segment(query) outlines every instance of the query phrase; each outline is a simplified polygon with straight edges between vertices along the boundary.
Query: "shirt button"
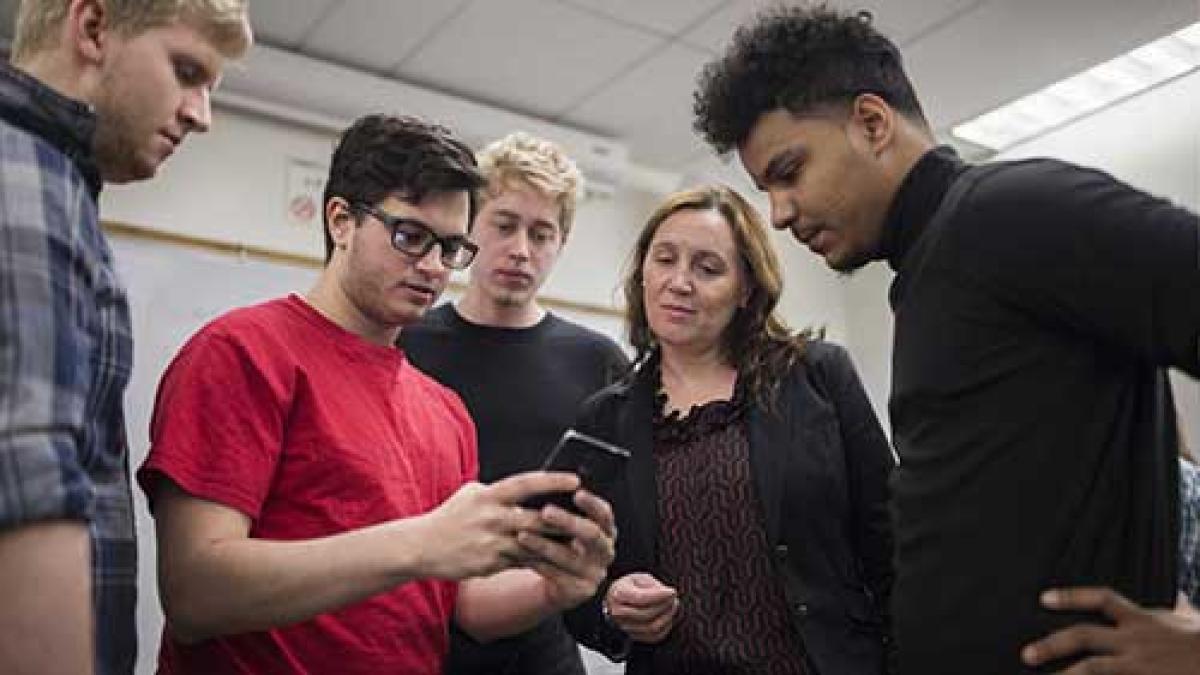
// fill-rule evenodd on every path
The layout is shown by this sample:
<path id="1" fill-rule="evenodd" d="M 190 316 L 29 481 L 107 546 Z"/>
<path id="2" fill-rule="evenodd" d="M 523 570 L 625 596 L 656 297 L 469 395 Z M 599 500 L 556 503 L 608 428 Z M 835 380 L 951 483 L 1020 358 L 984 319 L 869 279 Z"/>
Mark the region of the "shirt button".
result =
<path id="1" fill-rule="evenodd" d="M 807 603 L 801 602 L 794 602 L 793 607 L 794 612 L 800 619 L 806 618 L 809 614 L 810 610 Z"/>
<path id="2" fill-rule="evenodd" d="M 789 549 L 786 544 L 780 544 L 775 547 L 775 555 L 776 559 L 782 562 L 787 560 Z"/>

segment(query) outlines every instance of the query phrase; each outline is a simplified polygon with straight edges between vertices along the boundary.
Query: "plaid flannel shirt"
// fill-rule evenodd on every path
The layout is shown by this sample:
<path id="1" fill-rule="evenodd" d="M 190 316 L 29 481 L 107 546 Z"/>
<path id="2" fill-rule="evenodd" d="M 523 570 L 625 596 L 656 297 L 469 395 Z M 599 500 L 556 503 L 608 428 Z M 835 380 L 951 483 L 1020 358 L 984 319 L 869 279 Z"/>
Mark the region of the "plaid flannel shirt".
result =
<path id="1" fill-rule="evenodd" d="M 66 519 L 87 522 L 91 536 L 98 675 L 132 674 L 136 653 L 136 552 L 122 399 L 133 361 L 127 297 L 115 274 L 111 254 L 97 221 L 97 198 L 101 184 L 90 146 L 96 118 L 85 105 L 65 97 L 6 64 L 0 66 L 0 528 L 9 529 L 35 522 Z"/>
<path id="2" fill-rule="evenodd" d="M 1185 460 L 1180 459 L 1180 549 L 1179 572 L 1179 590 L 1187 596 L 1193 605 L 1200 607 L 1200 467 Z"/>

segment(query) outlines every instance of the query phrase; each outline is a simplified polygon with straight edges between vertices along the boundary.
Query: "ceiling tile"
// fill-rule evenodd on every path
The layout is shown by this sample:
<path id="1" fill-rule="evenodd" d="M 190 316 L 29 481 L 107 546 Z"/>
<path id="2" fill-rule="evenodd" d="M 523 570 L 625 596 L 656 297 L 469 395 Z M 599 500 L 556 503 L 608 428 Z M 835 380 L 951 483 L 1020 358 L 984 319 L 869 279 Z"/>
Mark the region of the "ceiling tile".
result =
<path id="1" fill-rule="evenodd" d="M 254 0 L 249 6 L 261 42 L 294 50 L 303 39 L 311 44 L 308 54 L 391 74 L 440 91 L 612 135 L 627 141 L 636 162 L 675 171 L 681 160 L 702 157 L 707 150 L 691 131 L 691 93 L 700 66 L 725 47 L 735 28 L 772 0 L 375 0 Z M 901 44 L 910 73 L 936 131 L 1196 20 L 1195 0 L 834 0 L 845 10 L 863 6 L 873 11 L 881 29 Z M 0 0 L 0 10 L 15 6 L 14 0 Z M 684 34 L 673 44 L 662 36 Z M 303 89 L 305 72 L 293 78 Z"/>
<path id="2" fill-rule="evenodd" d="M 251 21 L 257 40 L 270 45 L 292 48 L 301 41 L 308 31 L 324 14 L 327 8 L 333 4 L 334 0 L 255 0 L 249 3 Z"/>
<path id="3" fill-rule="evenodd" d="M 375 71 L 390 71 L 445 21 L 459 10 L 466 0 L 443 0 L 436 2 L 365 2 L 361 0 L 351 0 L 342 3 L 327 16 L 305 41 L 301 48 L 307 53 L 343 64 Z"/>
<path id="4" fill-rule="evenodd" d="M 904 46 L 932 30 L 936 30 L 990 0 L 908 0 L 903 2 L 876 0 L 864 3 L 854 3 L 848 0 L 839 3 L 849 10 L 863 8 L 873 13 L 875 25 L 885 34 L 900 46 Z"/>
<path id="5" fill-rule="evenodd" d="M 876 26 L 901 46 L 933 27 L 988 0 L 835 0 L 827 4 L 845 11 L 868 10 L 874 15 Z M 724 9 L 717 11 L 695 28 L 683 36 L 683 40 L 691 45 L 717 51 L 721 50 L 731 37 L 737 27 L 749 21 L 758 11 L 779 4 L 774 0 L 731 0 Z M 795 5 L 796 0 L 784 4 Z"/>
<path id="6" fill-rule="evenodd" d="M 395 73 L 404 79 L 532 115 L 552 117 L 631 65 L 661 42 L 661 38 L 579 9 L 547 0 L 506 0 L 500 3 L 487 0 L 473 3 L 401 65 Z"/>
<path id="7" fill-rule="evenodd" d="M 769 0 L 730 0 L 725 8 L 714 13 L 682 37 L 683 41 L 693 46 L 714 51 L 720 51 L 728 41 L 737 27 L 749 19 L 760 9 L 772 4 Z"/>
<path id="8" fill-rule="evenodd" d="M 562 120 L 566 122 L 611 133 L 627 143 L 633 160 L 651 165 L 670 169 L 672 164 L 693 156 L 704 148 L 703 143 L 692 131 L 692 95 L 696 76 L 702 64 L 712 57 L 709 53 L 680 44 L 674 43 L 569 112 Z"/>
<path id="9" fill-rule="evenodd" d="M 1195 0 L 1145 0 L 1133 4 L 1116 0 L 1057 0 L 1053 2 L 989 2 L 964 15 L 945 28 L 929 35 L 904 49 L 907 67 L 934 130 L 943 131 L 958 123 L 1117 56 L 1126 51 L 1167 34 L 1197 20 Z M 1019 39 L 1020 49 L 1012 49 Z"/>
<path id="10" fill-rule="evenodd" d="M 564 3 L 586 8 L 592 11 L 660 33 L 674 36 L 695 22 L 725 3 L 723 0 L 560 0 Z"/>

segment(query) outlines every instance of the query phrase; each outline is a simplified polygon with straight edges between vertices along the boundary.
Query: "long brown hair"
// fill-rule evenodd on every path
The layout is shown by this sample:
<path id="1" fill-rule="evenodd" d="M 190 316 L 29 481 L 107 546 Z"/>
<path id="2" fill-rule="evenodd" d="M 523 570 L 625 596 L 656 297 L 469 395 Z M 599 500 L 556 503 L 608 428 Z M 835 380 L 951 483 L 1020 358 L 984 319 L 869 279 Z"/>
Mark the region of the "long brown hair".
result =
<path id="1" fill-rule="evenodd" d="M 741 195 L 723 184 L 689 189 L 672 194 L 651 215 L 639 236 L 625 275 L 626 325 L 629 341 L 637 351 L 640 360 L 658 347 L 649 326 L 643 299 L 643 265 L 651 243 L 660 225 L 673 214 L 684 210 L 717 211 L 729 225 L 733 234 L 738 257 L 745 273 L 749 292 L 745 306 L 737 310 L 722 336 L 721 353 L 726 362 L 735 367 L 756 403 L 771 408 L 781 379 L 803 356 L 807 340 L 812 337 L 811 331 L 792 332 L 775 312 L 782 290 L 782 272 L 762 217 Z"/>

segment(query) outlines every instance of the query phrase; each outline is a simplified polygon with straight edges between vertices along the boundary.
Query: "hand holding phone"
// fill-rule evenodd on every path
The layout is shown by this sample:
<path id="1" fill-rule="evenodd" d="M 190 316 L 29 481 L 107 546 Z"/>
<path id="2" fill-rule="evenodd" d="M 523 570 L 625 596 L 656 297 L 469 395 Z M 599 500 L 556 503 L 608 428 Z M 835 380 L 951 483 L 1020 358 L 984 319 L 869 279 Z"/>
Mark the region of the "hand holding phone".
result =
<path id="1" fill-rule="evenodd" d="M 621 475 L 630 455 L 628 451 L 615 445 L 569 428 L 549 453 L 541 466 L 542 470 L 574 473 L 579 476 L 582 488 L 608 501 L 612 486 Z M 573 493 L 559 493 L 538 494 L 522 503 L 525 508 L 540 509 L 548 504 L 552 504 L 577 515 L 583 515 L 573 500 Z M 549 532 L 544 536 L 561 542 L 568 540 L 561 535 Z"/>

